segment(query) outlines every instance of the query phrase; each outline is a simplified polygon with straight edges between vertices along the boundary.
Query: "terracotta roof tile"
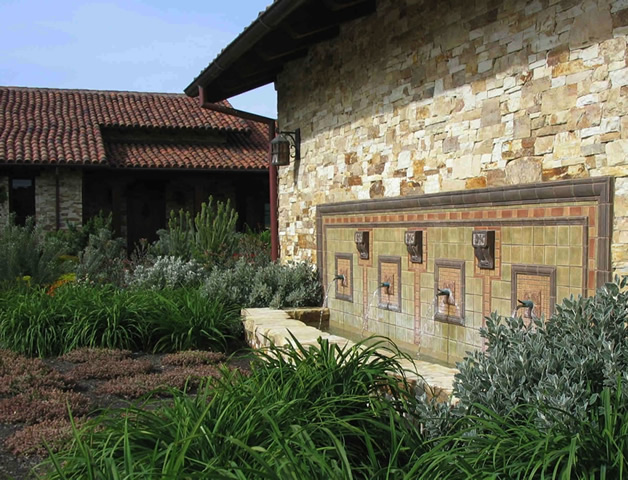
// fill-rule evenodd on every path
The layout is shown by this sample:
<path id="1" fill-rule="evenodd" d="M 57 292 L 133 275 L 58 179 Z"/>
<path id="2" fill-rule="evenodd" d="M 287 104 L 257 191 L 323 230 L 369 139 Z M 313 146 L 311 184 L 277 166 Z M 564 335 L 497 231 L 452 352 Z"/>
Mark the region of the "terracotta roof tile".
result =
<path id="1" fill-rule="evenodd" d="M 42 165 L 100 165 L 116 167 L 183 168 L 265 168 L 268 144 L 261 124 L 200 108 L 196 100 L 177 94 L 5 87 L 0 87 L 0 164 Z M 179 132 L 200 132 L 204 130 L 223 133 L 228 138 L 226 143 L 212 145 L 172 142 L 162 145 L 158 140 L 160 133 L 165 133 L 171 138 Z M 113 128 L 122 128 L 127 132 L 150 130 L 157 140 L 150 143 L 134 142 L 117 143 L 112 140 L 109 145 L 101 132 Z"/>

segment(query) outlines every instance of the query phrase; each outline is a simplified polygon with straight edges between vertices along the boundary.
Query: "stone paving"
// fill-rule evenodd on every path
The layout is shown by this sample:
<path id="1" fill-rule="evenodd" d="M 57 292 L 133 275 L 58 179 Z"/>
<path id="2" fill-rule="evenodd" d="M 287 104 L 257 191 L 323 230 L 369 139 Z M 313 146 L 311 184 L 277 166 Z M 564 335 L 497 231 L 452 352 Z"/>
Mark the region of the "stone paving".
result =
<path id="1" fill-rule="evenodd" d="M 273 344 L 281 346 L 293 343 L 293 336 L 303 345 L 312 345 L 317 343 L 318 338 L 323 338 L 342 347 L 355 345 L 355 342 L 343 337 L 322 331 L 299 320 L 292 319 L 286 311 L 267 308 L 250 308 L 242 310 L 246 339 L 248 344 L 254 348 L 264 348 Z M 457 369 L 425 361 L 404 359 L 399 362 L 408 371 L 407 377 L 410 382 L 426 389 L 429 398 L 433 396 L 442 401 L 450 400 L 452 392 L 454 376 Z"/>

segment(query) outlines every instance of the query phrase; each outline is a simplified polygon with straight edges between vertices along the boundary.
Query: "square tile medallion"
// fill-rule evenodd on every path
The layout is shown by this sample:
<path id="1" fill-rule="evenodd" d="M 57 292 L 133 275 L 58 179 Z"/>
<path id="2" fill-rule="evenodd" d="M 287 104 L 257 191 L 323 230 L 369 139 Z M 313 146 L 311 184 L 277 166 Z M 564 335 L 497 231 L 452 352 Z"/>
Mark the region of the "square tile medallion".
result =
<path id="1" fill-rule="evenodd" d="M 391 256 L 380 256 L 378 259 L 378 285 L 386 284 L 389 286 L 379 288 L 379 307 L 384 309 L 401 312 L 401 257 Z"/>
<path id="2" fill-rule="evenodd" d="M 335 283 L 336 292 L 335 293 L 335 298 L 341 300 L 352 302 L 353 300 L 353 255 L 349 253 L 336 253 L 335 258 L 335 271 L 332 275 L 341 275 L 345 278 L 342 280 L 337 280 Z"/>
<path id="3" fill-rule="evenodd" d="M 465 306 L 464 304 L 465 294 L 465 261 L 437 259 L 435 262 L 435 285 L 434 292 L 436 304 L 434 319 L 443 322 L 464 325 Z M 450 295 L 437 295 L 446 291 Z"/>
<path id="4" fill-rule="evenodd" d="M 526 321 L 534 317 L 549 319 L 554 310 L 556 301 L 556 267 L 529 265 L 512 265 L 512 282 L 511 305 L 514 316 L 523 317 Z M 528 308 L 525 304 L 531 301 L 534 307 Z"/>

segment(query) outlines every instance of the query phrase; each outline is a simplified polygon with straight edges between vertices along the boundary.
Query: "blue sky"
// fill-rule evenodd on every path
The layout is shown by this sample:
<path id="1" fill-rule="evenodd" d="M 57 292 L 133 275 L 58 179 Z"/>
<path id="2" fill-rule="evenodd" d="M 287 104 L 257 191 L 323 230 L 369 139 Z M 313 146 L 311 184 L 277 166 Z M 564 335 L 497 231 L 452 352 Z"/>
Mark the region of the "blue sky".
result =
<path id="1" fill-rule="evenodd" d="M 180 93 L 220 51 L 238 35 L 273 0 L 191 0 L 187 2 L 167 0 L 116 0 L 96 2 L 72 0 L 0 0 L 0 85 L 65 88 L 81 88 L 105 90 L 124 90 Z M 231 99 L 234 107 L 269 116 L 276 117 L 276 100 L 273 86 L 269 85 Z"/>

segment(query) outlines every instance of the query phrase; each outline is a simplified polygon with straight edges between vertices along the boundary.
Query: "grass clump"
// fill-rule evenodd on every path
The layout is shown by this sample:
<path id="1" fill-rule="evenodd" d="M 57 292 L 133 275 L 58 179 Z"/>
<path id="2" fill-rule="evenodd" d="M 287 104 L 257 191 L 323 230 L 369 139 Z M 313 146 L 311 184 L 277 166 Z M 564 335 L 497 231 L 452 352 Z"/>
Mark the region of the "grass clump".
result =
<path id="1" fill-rule="evenodd" d="M 165 290 L 159 293 L 159 302 L 163 308 L 163 314 L 152 317 L 149 326 L 151 334 L 149 338 L 150 350 L 157 352 L 174 352 L 183 350 L 198 349 L 225 351 L 229 344 L 242 337 L 243 329 L 240 319 L 240 308 L 235 304 L 212 296 L 195 289 L 180 289 L 176 290 Z"/>
<path id="2" fill-rule="evenodd" d="M 242 334 L 238 308 L 219 299 L 209 297 L 194 289 L 166 290 L 159 292 L 140 290 L 125 290 L 109 285 L 65 284 L 56 289 L 54 296 L 47 295 L 44 290 L 35 288 L 4 296 L 0 313 L 0 344 L 14 351 L 30 356 L 49 356 L 60 355 L 80 347 L 168 352 L 196 348 L 225 349 Z"/>

